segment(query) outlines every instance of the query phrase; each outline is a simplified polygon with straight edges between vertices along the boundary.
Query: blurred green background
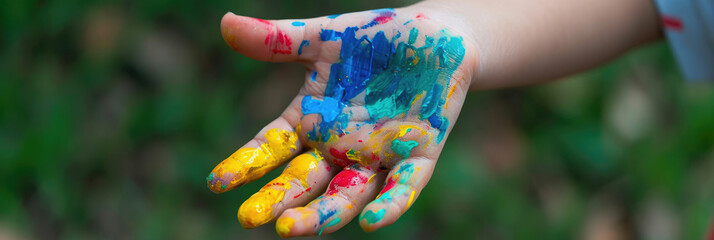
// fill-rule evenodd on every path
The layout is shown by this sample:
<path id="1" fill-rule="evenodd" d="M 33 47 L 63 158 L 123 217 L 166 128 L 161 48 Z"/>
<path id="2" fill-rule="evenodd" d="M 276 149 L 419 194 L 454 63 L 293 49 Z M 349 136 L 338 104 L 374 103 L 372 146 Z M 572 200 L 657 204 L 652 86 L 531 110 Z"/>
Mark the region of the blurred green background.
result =
<path id="1" fill-rule="evenodd" d="M 223 42 L 219 29 L 220 18 L 227 11 L 268 19 L 310 17 L 376 8 L 405 6 L 412 1 L 357 0 L 171 1 L 38 1 L 3 1 L 0 17 L 0 239 L 88 239 L 107 238 L 158 239 L 277 239 L 273 223 L 250 231 L 242 229 L 235 218 L 239 204 L 278 173 L 220 196 L 208 191 L 204 180 L 209 171 L 281 112 L 301 85 L 304 70 L 299 65 L 262 63 L 238 55 Z M 369 237 L 404 239 L 436 238 L 461 239 L 707 239 L 714 211 L 714 86 L 710 84 L 687 84 L 682 80 L 666 43 L 647 46 L 592 71 L 540 86 L 471 93 L 441 157 L 431 181 L 413 207 L 395 224 L 371 234 L 363 233 L 355 221 L 324 239 L 362 239 Z"/>

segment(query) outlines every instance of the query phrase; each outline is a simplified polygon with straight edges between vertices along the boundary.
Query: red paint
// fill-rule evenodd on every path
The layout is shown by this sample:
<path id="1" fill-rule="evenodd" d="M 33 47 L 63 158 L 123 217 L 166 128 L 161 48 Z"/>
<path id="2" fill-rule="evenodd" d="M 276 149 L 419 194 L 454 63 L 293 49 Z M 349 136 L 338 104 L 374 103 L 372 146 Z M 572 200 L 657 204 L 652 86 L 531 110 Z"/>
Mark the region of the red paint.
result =
<path id="1" fill-rule="evenodd" d="M 392 20 L 394 15 L 397 15 L 393 12 L 386 12 L 381 14 L 373 20 L 376 22 L 380 24 L 383 24 L 388 22 Z"/>
<path id="2" fill-rule="evenodd" d="M 292 42 L 291 38 L 285 33 L 279 29 L 272 31 L 274 26 L 273 26 L 272 22 L 262 19 L 252 18 L 261 24 L 264 24 L 266 28 L 269 32 L 266 37 L 264 42 L 266 46 L 268 46 L 270 51 L 276 54 L 280 53 L 281 54 L 291 54 Z"/>
<path id="3" fill-rule="evenodd" d="M 293 197 L 296 198 L 297 198 L 304 194 L 306 192 L 310 191 L 311 189 L 311 187 L 310 187 L 306 189 L 305 190 Z"/>
<path id="4" fill-rule="evenodd" d="M 378 162 L 379 158 L 374 152 L 371 153 L 371 157 L 373 160 L 377 160 Z"/>
<path id="5" fill-rule="evenodd" d="M 380 129 L 382 126 L 383 128 L 384 122 L 378 122 L 374 124 L 374 129 L 375 131 Z"/>
<path id="6" fill-rule="evenodd" d="M 416 18 L 419 19 L 428 19 L 428 17 L 427 17 L 422 13 L 420 13 L 416 15 Z"/>
<path id="7" fill-rule="evenodd" d="M 384 187 L 379 194 L 380 195 L 381 195 L 386 192 L 393 188 L 396 182 L 390 177 Z"/>
<path id="8" fill-rule="evenodd" d="M 327 195 L 331 195 L 335 194 L 339 191 L 338 188 L 348 188 L 352 186 L 363 185 L 368 181 L 368 178 L 364 176 L 359 172 L 352 169 L 345 169 L 336 175 L 332 180 L 326 193 Z"/>
<path id="9" fill-rule="evenodd" d="M 362 140 L 358 140 L 358 142 L 361 142 L 359 143 L 364 142 Z"/>
<path id="10" fill-rule="evenodd" d="M 269 46 L 270 50 L 274 53 L 287 54 L 291 54 L 291 49 L 292 41 L 288 35 L 278 29 L 273 33 L 269 33 L 265 40 L 265 45 Z"/>
<path id="11" fill-rule="evenodd" d="M 257 21 L 264 24 L 268 25 L 268 27 L 272 26 L 272 23 L 269 21 L 263 19 L 253 18 Z"/>
<path id="12" fill-rule="evenodd" d="M 662 14 L 661 20 L 662 24 L 667 28 L 676 31 L 683 31 L 683 25 L 682 21 L 678 18 L 673 16 L 663 15 Z"/>
<path id="13" fill-rule="evenodd" d="M 710 231 L 709 240 L 714 240 L 714 223 L 712 223 L 712 226 Z"/>
<path id="14" fill-rule="evenodd" d="M 348 158 L 346 154 L 349 150 L 344 150 L 346 151 L 342 152 L 339 151 L 334 148 L 330 148 L 330 154 L 335 158 L 333 162 L 337 165 L 343 168 L 352 165 L 352 161 Z"/>

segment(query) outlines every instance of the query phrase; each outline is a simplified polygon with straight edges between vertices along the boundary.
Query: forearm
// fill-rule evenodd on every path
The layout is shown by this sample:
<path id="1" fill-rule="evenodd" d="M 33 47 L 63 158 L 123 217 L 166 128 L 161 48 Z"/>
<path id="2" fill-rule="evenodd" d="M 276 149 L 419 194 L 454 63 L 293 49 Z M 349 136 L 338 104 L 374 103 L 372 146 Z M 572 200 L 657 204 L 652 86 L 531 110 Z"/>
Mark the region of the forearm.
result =
<path id="1" fill-rule="evenodd" d="M 473 38 L 478 52 L 478 65 L 470 89 L 488 89 L 541 83 L 593 67 L 612 59 L 637 46 L 662 38 L 656 11 L 653 0 L 539 0 L 428 0 L 414 6 L 445 10 L 442 17 L 447 18 L 462 18 L 465 34 Z"/>

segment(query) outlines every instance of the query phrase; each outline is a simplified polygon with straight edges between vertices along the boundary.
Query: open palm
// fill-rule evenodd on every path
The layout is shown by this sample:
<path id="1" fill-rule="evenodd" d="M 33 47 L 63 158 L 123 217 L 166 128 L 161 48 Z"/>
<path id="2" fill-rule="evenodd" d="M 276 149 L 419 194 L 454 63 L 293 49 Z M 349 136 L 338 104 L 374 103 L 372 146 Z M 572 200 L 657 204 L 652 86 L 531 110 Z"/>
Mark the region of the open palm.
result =
<path id="1" fill-rule="evenodd" d="M 224 39 L 234 50 L 257 60 L 282 62 L 294 61 L 303 63 L 307 69 L 305 83 L 296 97 L 279 118 L 269 124 L 252 140 L 218 165 L 206 179 L 213 192 L 224 192 L 260 178 L 268 172 L 288 162 L 283 173 L 242 204 L 238 212 L 238 219 L 244 227 L 251 228 L 267 223 L 277 218 L 276 229 L 282 237 L 322 234 L 336 231 L 359 214 L 362 228 L 370 232 L 392 223 L 411 206 L 429 179 L 447 136 L 461 109 L 476 61 L 474 45 L 463 38 L 459 31 L 432 17 L 429 11 L 406 9 L 384 9 L 303 20 L 285 20 L 267 21 L 228 13 L 223 18 L 221 28 Z"/>

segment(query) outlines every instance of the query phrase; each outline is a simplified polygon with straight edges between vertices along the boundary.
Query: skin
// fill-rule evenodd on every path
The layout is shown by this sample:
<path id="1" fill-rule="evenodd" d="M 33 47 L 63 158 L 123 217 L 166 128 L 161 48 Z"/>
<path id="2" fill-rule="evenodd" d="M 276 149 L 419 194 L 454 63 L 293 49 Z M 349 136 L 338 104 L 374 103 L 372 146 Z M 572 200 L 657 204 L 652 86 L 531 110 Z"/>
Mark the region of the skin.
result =
<path id="1" fill-rule="evenodd" d="M 253 228 L 276 220 L 277 233 L 283 237 L 319 235 L 334 232 L 356 217 L 364 231 L 373 231 L 393 223 L 412 206 L 431 176 L 446 139 L 458 116 L 468 90 L 495 88 L 539 83 L 597 65 L 643 43 L 660 38 L 654 7 L 647 0 L 585 0 L 575 4 L 565 0 L 546 0 L 535 3 L 526 0 L 478 1 L 437 0 L 422 2 L 405 8 L 376 10 L 300 20 L 263 20 L 227 13 L 221 21 L 221 32 L 228 45 L 239 53 L 260 61 L 300 62 L 306 69 L 304 84 L 286 110 L 244 146 L 218 165 L 207 178 L 208 187 L 219 194 L 255 180 L 283 164 L 289 163 L 283 173 L 242 204 L 237 217 L 244 228 Z M 595 36 L 610 34 L 603 40 Z M 391 56 L 381 63 L 381 56 Z"/>

